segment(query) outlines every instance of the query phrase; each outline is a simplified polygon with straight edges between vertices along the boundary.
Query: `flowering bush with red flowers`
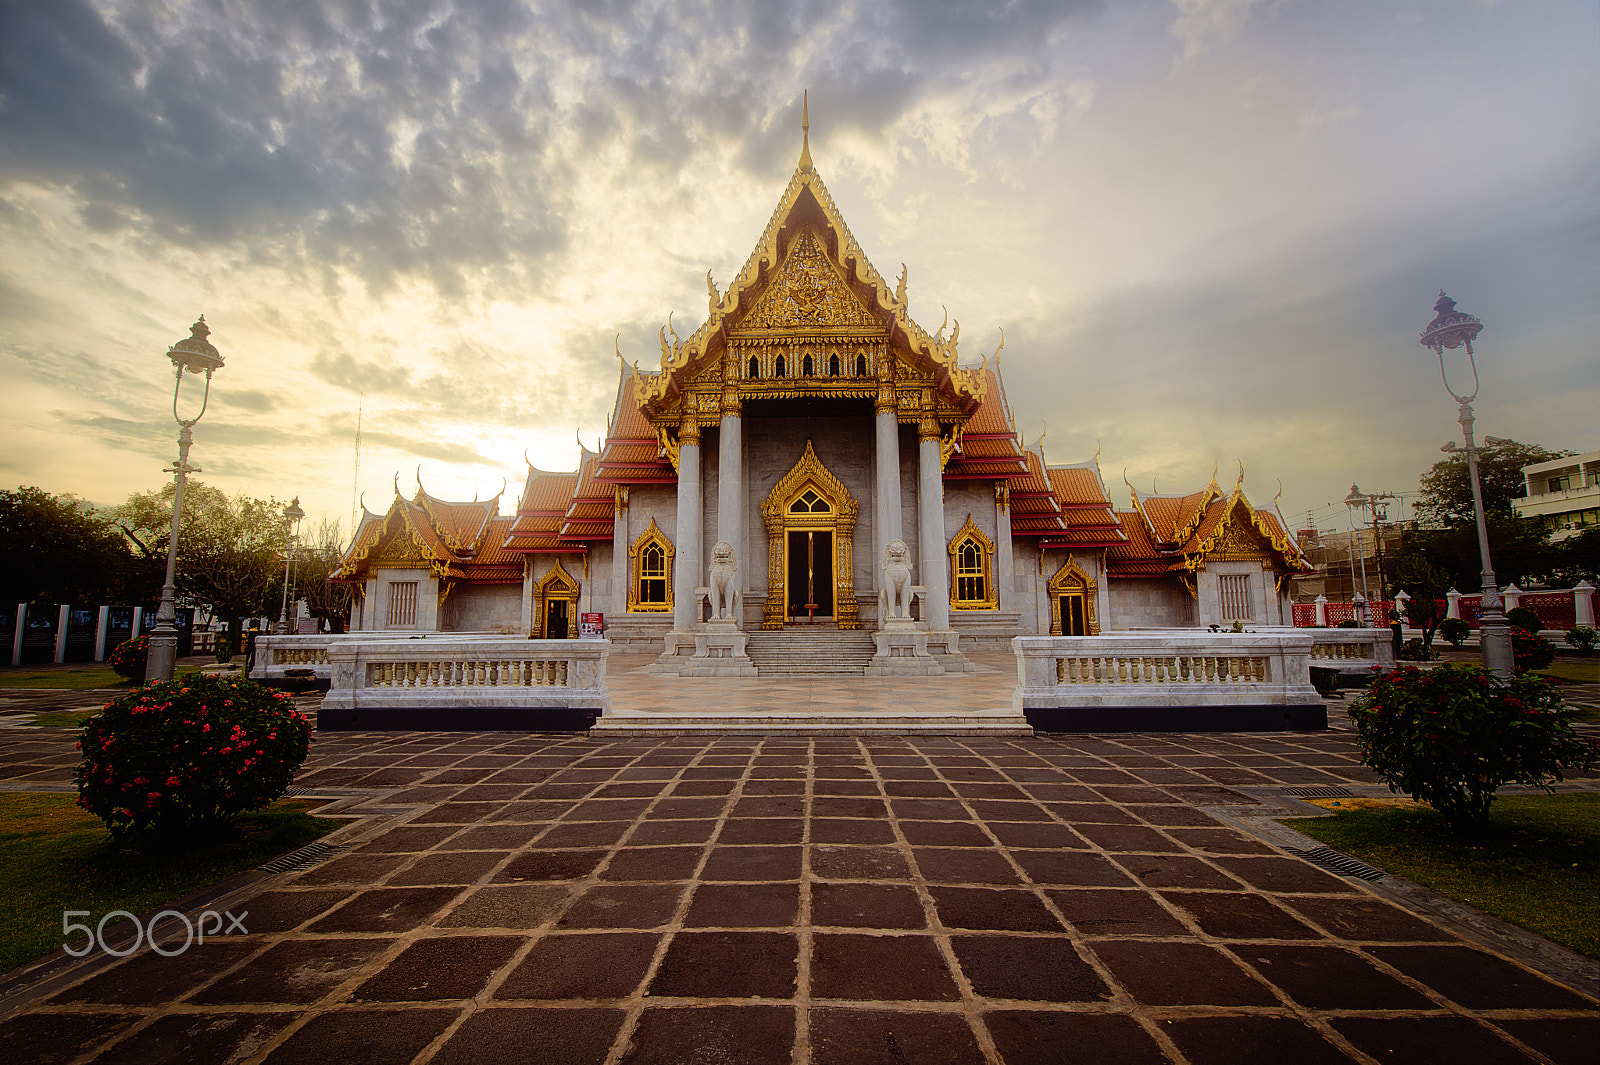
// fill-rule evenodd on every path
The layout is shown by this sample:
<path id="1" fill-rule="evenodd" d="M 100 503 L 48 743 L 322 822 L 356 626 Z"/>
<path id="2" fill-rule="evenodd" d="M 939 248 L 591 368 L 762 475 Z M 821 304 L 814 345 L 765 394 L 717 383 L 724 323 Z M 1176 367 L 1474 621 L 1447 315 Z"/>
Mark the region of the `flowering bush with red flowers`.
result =
<path id="1" fill-rule="evenodd" d="M 1470 832 L 1484 828 L 1496 790 L 1505 784 L 1518 783 L 1546 788 L 1566 774 L 1588 770 L 1596 758 L 1593 746 L 1570 727 L 1575 712 L 1564 705 L 1556 685 L 1537 675 L 1519 675 L 1504 685 L 1487 670 L 1477 665 L 1447 665 L 1429 670 L 1407 667 L 1378 675 L 1349 712 L 1362 745 L 1362 763 L 1379 772 L 1392 791 L 1402 791 L 1434 807 L 1456 830 Z"/>
<path id="2" fill-rule="evenodd" d="M 119 643 L 106 658 L 107 663 L 113 671 L 126 680 L 143 681 L 146 671 L 150 638 L 147 634 Z"/>
<path id="3" fill-rule="evenodd" d="M 1532 670 L 1541 670 L 1550 666 L 1556 657 L 1556 648 L 1552 643 L 1536 633 L 1513 626 L 1510 631 L 1513 648 L 1515 670 L 1520 673 Z"/>
<path id="4" fill-rule="evenodd" d="M 85 724 L 79 744 L 83 760 L 74 772 L 79 806 L 102 819 L 115 837 L 148 832 L 164 834 L 218 824 L 239 813 L 265 807 L 284 793 L 308 754 L 311 730 L 309 717 L 295 709 L 291 697 L 247 680 L 192 673 L 174 681 L 146 685 L 111 702 Z"/>

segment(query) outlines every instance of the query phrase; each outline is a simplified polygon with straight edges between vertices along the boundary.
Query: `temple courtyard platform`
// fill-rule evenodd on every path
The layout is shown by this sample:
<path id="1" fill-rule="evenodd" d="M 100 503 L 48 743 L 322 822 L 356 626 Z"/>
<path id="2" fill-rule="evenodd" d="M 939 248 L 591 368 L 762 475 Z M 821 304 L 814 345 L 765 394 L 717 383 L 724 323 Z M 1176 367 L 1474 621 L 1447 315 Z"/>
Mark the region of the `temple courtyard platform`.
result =
<path id="1" fill-rule="evenodd" d="M 52 956 L 0 980 L 0 1057 L 9 1062 L 446 1062 L 1013 1065 L 1072 1062 L 1592 1062 L 1600 1037 L 1600 966 L 1396 878 L 1317 862 L 1316 845 L 1275 819 L 1323 812 L 1300 799 L 1309 793 L 1387 794 L 1358 763 L 1351 732 L 1059 735 L 1025 738 L 922 736 L 600 738 L 592 735 L 489 733 L 319 733 L 297 786 L 351 821 L 300 862 L 235 877 L 177 905 L 242 913 L 247 933 L 212 938 L 173 958 L 142 949 L 125 958 Z M 0 729 L 0 788 L 68 791 L 75 757 L 70 731 Z M 788 700 L 878 699 L 861 680 L 800 682 L 783 690 Z M 652 677 L 626 698 L 696 687 L 694 682 Z M 970 684 L 991 676 L 1000 693 L 1012 680 L 1000 671 L 934 679 Z M 709 690 L 752 700 L 742 681 L 714 681 Z M 615 670 L 619 699 L 634 675 Z"/>

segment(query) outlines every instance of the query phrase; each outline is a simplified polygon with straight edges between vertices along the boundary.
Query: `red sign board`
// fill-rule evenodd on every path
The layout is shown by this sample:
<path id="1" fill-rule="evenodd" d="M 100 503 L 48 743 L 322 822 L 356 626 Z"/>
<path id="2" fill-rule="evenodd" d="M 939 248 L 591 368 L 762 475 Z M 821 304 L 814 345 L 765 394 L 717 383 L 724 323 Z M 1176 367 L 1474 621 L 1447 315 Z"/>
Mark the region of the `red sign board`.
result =
<path id="1" fill-rule="evenodd" d="M 600 613 L 581 613 L 579 617 L 579 632 L 580 638 L 600 638 L 604 631 L 604 615 Z"/>

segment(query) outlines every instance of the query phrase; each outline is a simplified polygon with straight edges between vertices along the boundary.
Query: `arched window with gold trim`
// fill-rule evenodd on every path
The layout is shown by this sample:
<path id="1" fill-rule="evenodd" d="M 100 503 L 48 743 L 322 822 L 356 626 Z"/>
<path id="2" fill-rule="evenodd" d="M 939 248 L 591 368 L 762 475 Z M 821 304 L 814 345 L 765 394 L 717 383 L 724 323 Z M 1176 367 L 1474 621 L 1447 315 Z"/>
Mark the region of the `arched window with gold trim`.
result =
<path id="1" fill-rule="evenodd" d="M 1051 603 L 1051 635 L 1063 636 L 1090 636 L 1099 634 L 1096 604 L 1096 582 L 1070 555 L 1046 585 Z"/>
<path id="2" fill-rule="evenodd" d="M 856 370 L 855 374 L 858 378 L 867 376 L 868 370 L 868 364 L 865 354 L 858 354 L 856 361 Z"/>
<path id="3" fill-rule="evenodd" d="M 836 378 L 841 375 L 841 364 L 838 354 L 832 354 L 829 360 L 829 376 Z"/>
<path id="4" fill-rule="evenodd" d="M 761 375 L 759 359 L 756 355 L 752 355 L 749 360 L 747 377 L 751 379 L 759 379 Z"/>
<path id="5" fill-rule="evenodd" d="M 628 612 L 669 612 L 673 609 L 672 592 L 672 567 L 674 547 L 661 531 L 652 517 L 649 527 L 632 544 L 629 554 L 630 577 L 628 603 Z"/>
<path id="6" fill-rule="evenodd" d="M 810 377 L 814 376 L 814 370 L 815 366 L 813 356 L 808 353 L 803 357 L 802 370 L 802 376 L 806 377 Z"/>
<path id="7" fill-rule="evenodd" d="M 993 543 L 974 522 L 969 513 L 966 523 L 949 543 L 952 588 L 950 605 L 953 610 L 997 610 L 998 603 L 992 575 Z"/>

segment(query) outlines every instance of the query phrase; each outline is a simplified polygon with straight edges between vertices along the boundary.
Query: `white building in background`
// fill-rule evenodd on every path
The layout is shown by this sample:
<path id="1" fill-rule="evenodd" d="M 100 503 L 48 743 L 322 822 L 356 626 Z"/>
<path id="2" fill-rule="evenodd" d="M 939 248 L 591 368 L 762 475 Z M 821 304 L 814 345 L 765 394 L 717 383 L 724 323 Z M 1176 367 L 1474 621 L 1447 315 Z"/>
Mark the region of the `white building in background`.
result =
<path id="1" fill-rule="evenodd" d="M 1552 539 L 1559 540 L 1579 533 L 1591 526 L 1600 525 L 1600 451 L 1551 460 L 1522 467 L 1527 497 L 1512 501 L 1513 508 L 1521 516 L 1541 519 L 1552 534 Z"/>

